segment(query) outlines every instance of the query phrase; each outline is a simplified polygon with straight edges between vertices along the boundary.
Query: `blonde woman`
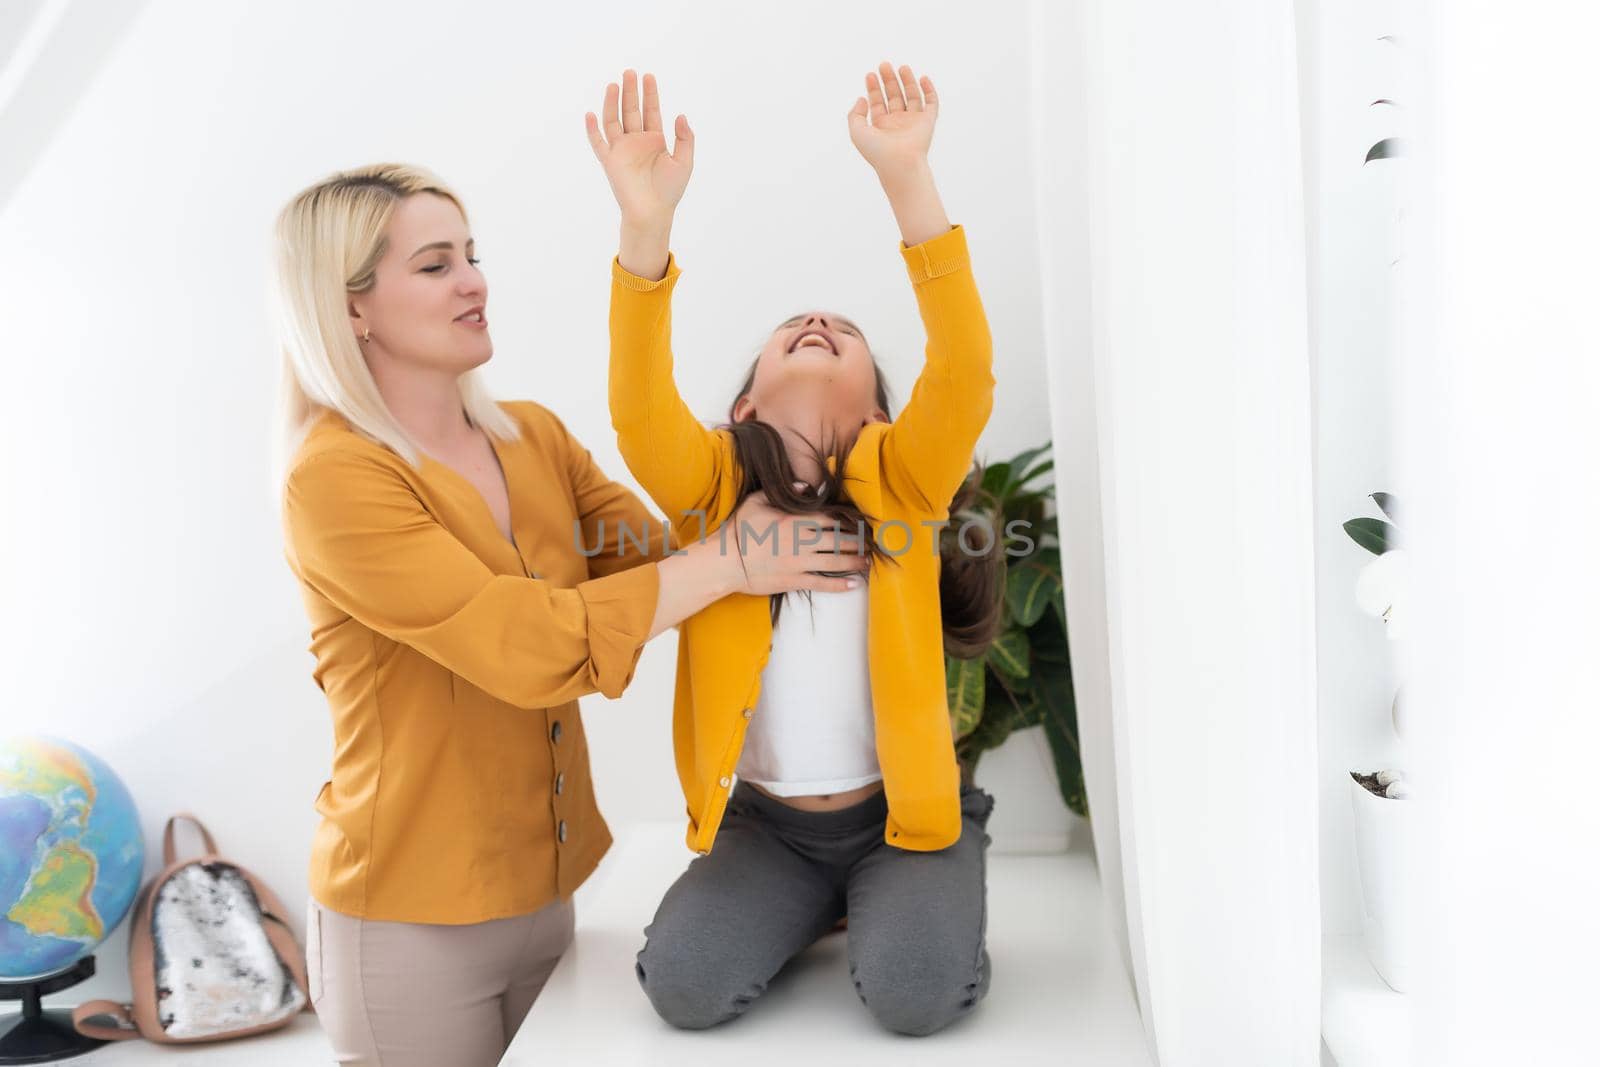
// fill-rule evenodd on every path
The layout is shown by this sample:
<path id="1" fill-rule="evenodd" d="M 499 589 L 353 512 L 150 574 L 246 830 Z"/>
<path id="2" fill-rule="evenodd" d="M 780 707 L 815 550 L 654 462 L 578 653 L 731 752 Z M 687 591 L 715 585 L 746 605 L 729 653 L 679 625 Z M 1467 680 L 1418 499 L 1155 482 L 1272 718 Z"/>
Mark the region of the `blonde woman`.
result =
<path id="1" fill-rule="evenodd" d="M 572 893 L 594 869 L 611 840 L 593 795 L 577 698 L 596 691 L 614 698 L 630 683 L 642 644 L 725 595 L 844 589 L 860 578 L 819 575 L 866 568 L 848 538 L 796 536 L 796 522 L 824 523 L 822 515 L 785 515 L 753 497 L 739 515 L 755 529 L 776 530 L 782 551 L 743 553 L 712 539 L 667 552 L 660 523 L 626 487 L 609 480 L 551 410 L 535 402 L 494 402 L 473 371 L 491 358 L 487 287 L 462 201 L 438 179 L 417 168 L 386 163 L 336 174 L 296 195 L 278 218 L 276 278 L 284 368 L 279 471 L 286 555 L 309 614 L 315 680 L 328 699 L 335 737 L 331 772 L 314 803 L 321 816 L 310 863 L 307 949 L 312 998 L 340 1063 L 469 1067 L 497 1062 L 573 934 Z"/>

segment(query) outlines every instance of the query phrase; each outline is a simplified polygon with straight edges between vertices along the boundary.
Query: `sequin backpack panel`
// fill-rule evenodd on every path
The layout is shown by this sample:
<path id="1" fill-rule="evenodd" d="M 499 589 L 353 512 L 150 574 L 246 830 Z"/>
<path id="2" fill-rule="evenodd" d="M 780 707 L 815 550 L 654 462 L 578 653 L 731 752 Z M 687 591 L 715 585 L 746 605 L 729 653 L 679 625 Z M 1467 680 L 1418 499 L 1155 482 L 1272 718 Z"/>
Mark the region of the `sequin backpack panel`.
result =
<path id="1" fill-rule="evenodd" d="M 184 813 L 169 818 L 164 835 L 163 870 L 142 888 L 131 915 L 129 957 L 132 1004 L 97 999 L 74 1010 L 74 1025 L 81 1034 L 106 1040 L 145 1039 L 173 1045 L 241 1037 L 284 1027 L 301 1011 L 310 1011 L 304 955 L 288 925 L 281 902 L 255 875 L 219 855 L 213 837 L 195 816 Z M 204 844 L 205 855 L 183 860 L 175 859 L 175 828 L 180 819 L 194 824 Z M 99 1016 L 111 1016 L 117 1026 L 88 1021 Z"/>

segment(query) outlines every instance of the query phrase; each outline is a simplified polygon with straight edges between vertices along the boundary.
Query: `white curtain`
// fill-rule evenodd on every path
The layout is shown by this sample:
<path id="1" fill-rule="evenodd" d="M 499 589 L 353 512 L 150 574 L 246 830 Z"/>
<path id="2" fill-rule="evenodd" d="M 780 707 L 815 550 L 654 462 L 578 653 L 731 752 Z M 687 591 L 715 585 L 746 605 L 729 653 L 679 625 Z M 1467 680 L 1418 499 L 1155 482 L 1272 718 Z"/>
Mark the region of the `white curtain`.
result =
<path id="1" fill-rule="evenodd" d="M 1428 69 L 1426 111 L 1413 161 L 1424 177 L 1419 216 L 1406 224 L 1408 284 L 1416 294 L 1403 361 L 1400 451 L 1417 576 L 1411 692 L 1420 802 L 1427 820 L 1418 916 L 1422 968 L 1416 988 L 1418 1064 L 1586 1064 L 1600 1062 L 1600 1037 L 1593 1022 L 1600 997 L 1600 807 L 1594 794 L 1600 738 L 1600 339 L 1595 308 L 1600 305 L 1600 208 L 1594 110 L 1600 98 L 1600 67 L 1593 56 L 1600 20 L 1592 6 L 1550 2 L 1506 4 L 1455 2 L 1431 5 L 1422 34 Z"/>
<path id="2" fill-rule="evenodd" d="M 1198 5 L 1136 0 L 1087 0 L 1071 8 L 1035 3 L 1033 32 L 1042 265 L 1070 636 L 1094 835 L 1112 924 L 1123 941 L 1149 1041 L 1163 1067 L 1218 1064 L 1315 1065 L 1318 1055 L 1320 981 L 1311 423 L 1296 45 L 1293 6 L 1261 1 Z"/>

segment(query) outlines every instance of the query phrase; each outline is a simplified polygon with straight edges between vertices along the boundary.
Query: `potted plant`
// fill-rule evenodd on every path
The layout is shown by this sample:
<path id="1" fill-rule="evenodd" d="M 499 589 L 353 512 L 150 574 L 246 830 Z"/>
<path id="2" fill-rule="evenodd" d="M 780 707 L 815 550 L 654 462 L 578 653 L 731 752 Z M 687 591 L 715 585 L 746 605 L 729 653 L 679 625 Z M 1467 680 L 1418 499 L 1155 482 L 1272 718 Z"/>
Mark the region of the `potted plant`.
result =
<path id="1" fill-rule="evenodd" d="M 957 537 L 967 522 L 985 522 L 1000 542 L 1005 563 L 1002 621 L 999 636 L 981 657 L 968 659 L 947 653 L 946 664 L 950 711 L 964 783 L 970 784 L 980 758 L 1019 729 L 1042 728 L 1052 755 L 1059 791 L 1067 807 L 1082 818 L 1088 815 L 1067 639 L 1066 614 L 1054 502 L 1053 462 L 1048 443 L 1022 451 L 1007 461 L 985 464 L 970 477 L 971 503 L 954 513 L 942 536 Z"/>
<path id="2" fill-rule="evenodd" d="M 1357 861 L 1366 915 L 1363 933 L 1369 959 L 1383 980 L 1399 993 L 1409 984 L 1410 954 L 1407 947 L 1408 894 L 1414 882 L 1406 868 L 1412 854 L 1413 813 L 1406 801 L 1410 787 L 1398 769 L 1386 768 L 1377 771 L 1350 771 Z M 1389 493 L 1370 494 L 1386 519 L 1361 516 L 1343 524 L 1349 537 L 1376 557 L 1365 565 L 1356 583 L 1356 599 L 1364 611 L 1383 619 L 1388 639 L 1403 639 L 1408 621 L 1409 563 L 1405 548 L 1398 546 L 1395 501 Z M 1390 719 L 1397 737 L 1403 736 L 1403 704 L 1400 689 L 1390 704 Z"/>

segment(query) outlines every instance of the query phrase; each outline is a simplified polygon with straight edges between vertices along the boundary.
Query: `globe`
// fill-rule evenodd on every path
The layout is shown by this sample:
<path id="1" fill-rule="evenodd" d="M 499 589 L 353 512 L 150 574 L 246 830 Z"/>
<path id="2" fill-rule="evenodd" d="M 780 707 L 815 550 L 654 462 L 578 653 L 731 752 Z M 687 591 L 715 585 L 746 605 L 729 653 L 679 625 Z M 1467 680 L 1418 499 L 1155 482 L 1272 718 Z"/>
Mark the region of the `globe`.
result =
<path id="1" fill-rule="evenodd" d="M 24 736 L 0 740 L 0 981 L 28 981 L 59 973 L 93 952 L 125 917 L 138 892 L 145 857 L 139 819 L 128 789 L 102 761 L 77 745 L 52 737 Z"/>

